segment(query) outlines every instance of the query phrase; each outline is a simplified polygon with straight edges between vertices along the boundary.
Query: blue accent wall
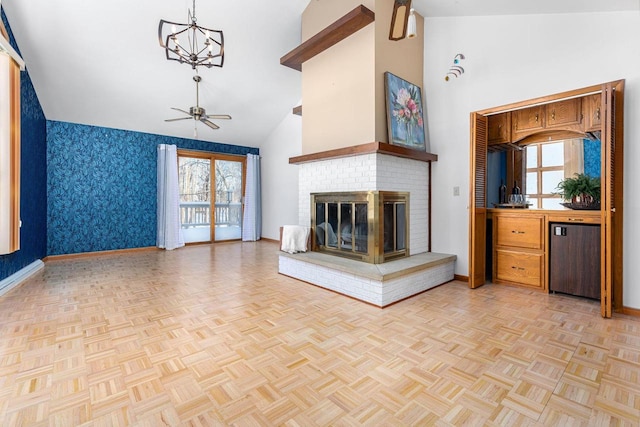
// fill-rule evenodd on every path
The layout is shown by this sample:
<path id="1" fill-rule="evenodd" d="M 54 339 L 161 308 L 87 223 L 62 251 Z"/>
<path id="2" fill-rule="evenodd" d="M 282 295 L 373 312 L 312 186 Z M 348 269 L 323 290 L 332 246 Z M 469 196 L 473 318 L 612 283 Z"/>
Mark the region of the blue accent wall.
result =
<path id="1" fill-rule="evenodd" d="M 20 207 L 22 226 L 20 233 L 20 251 L 7 255 L 0 255 L 0 281 L 20 270 L 33 262 L 46 256 L 47 225 L 46 220 L 47 203 L 46 180 L 47 171 L 46 152 L 46 120 L 27 70 L 21 73 L 21 178 Z M 3 10 L 0 15 L 9 35 L 9 41 L 14 49 L 19 52 L 18 48 Z"/>
<path id="2" fill-rule="evenodd" d="M 584 147 L 584 173 L 589 176 L 596 177 L 601 177 L 601 143 L 599 140 L 595 140 L 583 139 Z"/>
<path id="3" fill-rule="evenodd" d="M 53 121 L 47 122 L 48 253 L 54 255 L 156 246 L 157 144 L 172 144 L 179 148 L 236 155 L 259 154 L 259 149 L 121 130 Z"/>

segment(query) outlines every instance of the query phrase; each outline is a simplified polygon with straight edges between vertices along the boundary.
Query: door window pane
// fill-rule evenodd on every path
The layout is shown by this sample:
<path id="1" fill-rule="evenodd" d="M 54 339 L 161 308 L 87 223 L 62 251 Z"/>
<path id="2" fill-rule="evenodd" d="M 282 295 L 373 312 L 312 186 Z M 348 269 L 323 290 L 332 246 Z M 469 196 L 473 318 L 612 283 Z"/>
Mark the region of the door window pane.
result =
<path id="1" fill-rule="evenodd" d="M 542 153 L 542 167 L 564 166 L 564 141 L 558 142 L 541 145 Z"/>
<path id="2" fill-rule="evenodd" d="M 179 166 L 180 204 L 180 217 L 184 238 L 186 243 L 200 242 L 209 242 L 211 239 L 211 221 L 210 208 L 211 204 L 210 177 L 210 159 L 179 156 L 178 160 Z"/>
<path id="3" fill-rule="evenodd" d="M 526 186 L 527 194 L 538 194 L 538 176 L 537 172 L 527 172 L 526 175 Z"/>
<path id="4" fill-rule="evenodd" d="M 560 170 L 558 171 L 543 171 L 541 175 L 542 175 L 542 194 L 551 194 L 557 191 L 557 186 L 562 179 L 564 179 L 564 171 Z"/>
<path id="5" fill-rule="evenodd" d="M 242 237 L 242 189 L 243 187 L 242 162 L 237 161 L 223 160 L 215 159 L 215 185 L 216 191 L 214 219 L 215 219 L 215 241 L 239 239 Z"/>
<path id="6" fill-rule="evenodd" d="M 526 149 L 526 167 L 529 168 L 537 168 L 538 166 L 537 155 L 537 146 L 535 145 L 529 145 Z"/>

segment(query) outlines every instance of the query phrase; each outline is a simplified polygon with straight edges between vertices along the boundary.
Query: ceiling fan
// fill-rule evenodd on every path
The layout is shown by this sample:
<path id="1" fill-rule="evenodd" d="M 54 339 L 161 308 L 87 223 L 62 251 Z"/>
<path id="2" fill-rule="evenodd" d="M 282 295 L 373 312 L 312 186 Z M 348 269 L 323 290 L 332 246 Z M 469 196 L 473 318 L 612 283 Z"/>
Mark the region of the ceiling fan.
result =
<path id="1" fill-rule="evenodd" d="M 214 130 L 220 127 L 209 119 L 231 119 L 231 115 L 221 114 L 206 114 L 205 108 L 199 106 L 199 83 L 202 79 L 199 75 L 195 75 L 193 79 L 196 83 L 196 106 L 190 107 L 188 112 L 179 108 L 171 107 L 174 110 L 179 111 L 188 115 L 188 117 L 175 118 L 171 119 L 165 119 L 165 122 L 169 122 L 182 120 L 193 119 L 196 121 L 200 121 Z"/>

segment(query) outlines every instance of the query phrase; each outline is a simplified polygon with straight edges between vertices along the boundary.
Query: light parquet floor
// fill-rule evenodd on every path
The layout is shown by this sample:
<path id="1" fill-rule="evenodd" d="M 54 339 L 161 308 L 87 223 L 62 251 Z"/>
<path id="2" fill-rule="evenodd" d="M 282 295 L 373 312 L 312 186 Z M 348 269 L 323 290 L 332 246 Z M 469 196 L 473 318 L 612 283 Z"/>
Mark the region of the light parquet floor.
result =
<path id="1" fill-rule="evenodd" d="M 619 315 L 602 320 L 598 302 L 495 285 L 469 290 L 465 283 L 451 282 L 383 310 L 277 274 L 277 244 L 270 242 L 193 246 L 170 252 L 153 251 L 48 262 L 44 270 L 0 299 L 0 425 L 5 426 L 219 426 L 272 426 L 526 425 L 588 426 L 640 424 L 640 319 Z"/>

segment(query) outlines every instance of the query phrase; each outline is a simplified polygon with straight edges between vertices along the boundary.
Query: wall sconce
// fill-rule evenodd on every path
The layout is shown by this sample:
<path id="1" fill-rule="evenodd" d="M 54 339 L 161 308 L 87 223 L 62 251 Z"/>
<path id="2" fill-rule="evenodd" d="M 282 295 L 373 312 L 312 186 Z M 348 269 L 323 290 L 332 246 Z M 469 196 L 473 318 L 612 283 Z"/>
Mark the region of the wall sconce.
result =
<path id="1" fill-rule="evenodd" d="M 417 36 L 417 28 L 416 19 L 413 8 L 410 9 L 410 14 L 408 18 L 407 29 L 407 38 L 413 38 Z"/>

